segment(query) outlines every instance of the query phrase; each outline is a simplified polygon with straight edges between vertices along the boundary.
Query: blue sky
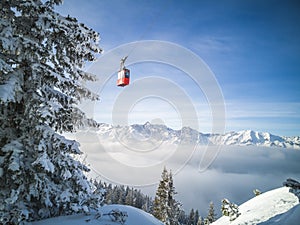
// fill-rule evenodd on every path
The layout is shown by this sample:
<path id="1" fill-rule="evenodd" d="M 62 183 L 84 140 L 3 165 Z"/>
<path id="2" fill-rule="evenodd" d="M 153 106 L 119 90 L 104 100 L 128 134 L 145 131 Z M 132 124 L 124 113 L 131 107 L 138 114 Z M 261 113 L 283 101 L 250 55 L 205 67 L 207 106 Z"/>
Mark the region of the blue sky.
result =
<path id="1" fill-rule="evenodd" d="M 57 7 L 57 11 L 65 15 L 69 14 L 100 33 L 101 39 L 100 45 L 104 50 L 104 54 L 121 45 L 136 41 L 149 40 L 160 40 L 175 43 L 190 50 L 201 58 L 209 67 L 214 74 L 223 93 L 226 110 L 226 131 L 250 129 L 260 131 L 265 131 L 280 135 L 292 136 L 300 135 L 300 25 L 300 3 L 296 1 L 279 1 L 275 0 L 261 1 L 256 0 L 232 1 L 185 1 L 169 0 L 163 1 L 155 0 L 151 1 L 141 0 L 101 0 L 65 0 L 62 6 Z M 159 65 L 145 62 L 129 65 L 132 73 L 132 82 L 138 79 L 154 76 L 174 81 L 192 101 L 197 111 L 199 130 L 208 133 L 211 129 L 211 113 L 205 97 L 205 93 L 201 93 L 185 73 L 167 65 Z M 136 102 L 128 115 L 129 123 L 143 123 L 147 121 L 155 121 L 158 117 L 167 125 L 175 129 L 180 128 L 182 119 L 170 101 L 162 101 L 162 98 L 148 98 Z M 97 106 L 95 118 L 101 122 L 110 122 L 112 109 L 116 99 L 125 89 L 116 88 L 113 76 L 100 93 L 102 100 Z M 118 62 L 112 62 L 118 66 Z"/>

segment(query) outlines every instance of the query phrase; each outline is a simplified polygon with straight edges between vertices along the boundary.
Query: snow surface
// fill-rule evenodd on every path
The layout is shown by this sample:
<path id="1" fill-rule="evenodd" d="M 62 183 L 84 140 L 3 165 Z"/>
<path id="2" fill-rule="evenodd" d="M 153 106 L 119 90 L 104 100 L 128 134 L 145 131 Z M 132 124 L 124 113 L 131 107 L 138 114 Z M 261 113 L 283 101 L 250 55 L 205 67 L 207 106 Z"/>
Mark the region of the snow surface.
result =
<path id="1" fill-rule="evenodd" d="M 233 221 L 229 221 L 229 217 L 224 216 L 210 225 L 253 225 L 257 224 L 262 225 L 298 225 L 300 220 L 300 206 L 298 198 L 293 194 L 289 192 L 289 188 L 285 187 L 272 190 L 255 197 L 246 202 L 239 207 L 239 211 L 241 214 L 238 218 Z M 91 215 L 77 214 L 79 215 L 62 216 L 38 221 L 30 223 L 30 225 L 84 225 L 120 225 L 120 222 L 112 222 L 109 216 L 103 214 L 109 213 L 112 210 L 118 210 L 122 212 L 126 212 L 128 216 L 124 225 L 162 225 L 164 224 L 152 216 L 152 215 L 141 210 L 130 206 L 120 205 L 114 205 L 107 205 L 100 208 L 98 212 L 91 213 Z M 99 219 L 97 216 L 99 211 L 102 215 Z"/>
<path id="2" fill-rule="evenodd" d="M 300 222 L 300 205 L 298 204 L 291 209 L 285 213 L 277 215 L 278 216 L 273 217 L 269 220 L 258 225 L 298 225 Z"/>
<path id="3" fill-rule="evenodd" d="M 250 130 L 246 130 L 237 132 L 231 132 L 223 134 L 204 134 L 188 127 L 184 127 L 180 130 L 174 130 L 164 125 L 156 125 L 148 122 L 143 125 L 118 126 L 114 126 L 106 124 L 101 124 L 97 133 L 101 141 L 120 142 L 126 146 L 132 146 L 133 142 L 135 146 L 144 145 L 148 143 L 149 146 L 157 146 L 157 144 L 165 143 L 176 144 L 190 144 L 197 143 L 205 145 L 209 144 L 212 145 L 226 145 L 247 146 L 251 145 L 256 146 L 289 148 L 300 149 L 300 137 L 283 137 L 264 132 L 259 132 Z"/>
<path id="4" fill-rule="evenodd" d="M 99 211 L 103 215 L 99 218 L 96 218 L 97 214 L 96 212 L 89 215 L 80 214 L 78 215 L 62 216 L 43 220 L 30 223 L 33 225 L 58 225 L 56 224 L 63 225 L 121 225 L 121 222 L 112 222 L 109 216 L 103 214 L 109 213 L 112 210 L 118 209 L 119 211 L 126 212 L 128 216 L 124 225 L 163 225 L 163 223 L 158 220 L 152 215 L 141 210 L 131 206 L 119 205 L 106 205 L 100 208 Z"/>
<path id="5" fill-rule="evenodd" d="M 283 215 L 277 217 L 277 220 L 281 218 L 281 222 L 277 224 L 284 224 L 295 225 L 300 223 L 285 223 L 283 222 L 288 221 L 290 215 L 294 215 L 293 220 L 295 220 L 298 216 L 298 222 L 300 218 L 299 202 L 298 198 L 293 194 L 289 192 L 289 187 L 284 187 L 275 189 L 259 195 L 251 199 L 238 207 L 241 214 L 238 218 L 231 222 L 227 216 L 223 216 L 219 219 L 210 225 L 241 225 L 258 224 L 266 222 L 262 224 L 274 224 L 270 221 L 276 221 L 276 219 L 271 219 L 271 218 L 281 214 Z M 284 213 L 288 212 L 288 214 Z"/>

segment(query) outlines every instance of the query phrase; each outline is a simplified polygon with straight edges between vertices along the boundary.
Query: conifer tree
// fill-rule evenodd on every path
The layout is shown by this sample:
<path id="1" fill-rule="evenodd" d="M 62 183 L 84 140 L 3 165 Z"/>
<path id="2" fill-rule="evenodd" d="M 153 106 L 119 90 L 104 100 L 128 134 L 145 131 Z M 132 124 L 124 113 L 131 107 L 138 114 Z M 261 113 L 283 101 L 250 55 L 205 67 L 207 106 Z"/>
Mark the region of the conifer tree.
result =
<path id="1" fill-rule="evenodd" d="M 187 224 L 188 220 L 187 216 L 184 210 L 182 209 L 181 208 L 178 220 L 180 223 L 181 224 Z"/>
<path id="2" fill-rule="evenodd" d="M 203 225 L 202 217 L 200 215 L 196 224 L 197 225 Z"/>
<path id="3" fill-rule="evenodd" d="M 128 205 L 132 206 L 134 203 L 133 188 L 129 189 L 131 188 L 127 187 L 126 190 L 125 204 Z"/>
<path id="4" fill-rule="evenodd" d="M 210 223 L 210 222 L 206 217 L 203 222 L 204 225 L 209 225 Z"/>
<path id="5" fill-rule="evenodd" d="M 207 217 L 206 217 L 210 223 L 214 222 L 216 220 L 216 216 L 213 202 L 210 202 L 209 207 L 209 209 Z"/>
<path id="6" fill-rule="evenodd" d="M 150 213 L 152 212 L 153 202 L 151 198 L 152 197 L 146 196 L 144 203 L 142 207 L 142 211 L 143 210 L 146 212 Z"/>
<path id="7" fill-rule="evenodd" d="M 237 205 L 233 203 L 232 203 L 227 199 L 223 199 L 222 201 L 222 205 L 221 212 L 222 210 L 222 215 L 227 216 L 231 217 L 230 218 L 230 221 L 232 221 L 236 219 L 237 217 L 241 215 L 241 213 L 240 213 Z"/>
<path id="8" fill-rule="evenodd" d="M 87 61 L 94 61 L 96 53 L 101 51 L 98 46 L 99 34 L 80 23 L 76 19 L 69 16 L 65 17 L 55 12 L 54 7 L 62 2 L 62 0 L 30 0 L 0 0 L 0 149 L 0 166 L 1 170 L 0 183 L 0 197 L 1 219 L 0 224 L 20 224 L 24 221 L 77 212 L 87 212 L 92 203 L 97 205 L 97 200 L 92 195 L 93 187 L 84 174 L 89 169 L 74 157 L 81 154 L 78 142 L 66 139 L 61 133 L 65 132 L 72 132 L 80 127 L 97 125 L 94 121 L 87 119 L 82 111 L 76 105 L 83 99 L 97 100 L 98 96 L 83 86 L 83 81 L 94 81 L 95 77 L 83 71 L 83 67 Z"/>
<path id="9" fill-rule="evenodd" d="M 262 192 L 259 190 L 258 189 L 254 189 L 253 192 L 255 195 L 256 196 L 260 195 Z"/>
<path id="10" fill-rule="evenodd" d="M 195 223 L 195 212 L 193 208 L 192 208 L 189 215 L 188 221 L 188 225 L 194 225 Z"/>
<path id="11" fill-rule="evenodd" d="M 134 202 L 133 206 L 137 208 L 140 208 L 141 209 L 143 205 L 143 199 L 144 201 L 142 194 L 140 190 L 136 190 L 134 194 Z"/>
<path id="12" fill-rule="evenodd" d="M 167 211 L 170 223 L 170 225 L 177 225 L 179 224 L 178 220 L 180 215 L 181 209 L 181 205 L 175 198 L 175 196 L 177 193 L 174 186 L 173 177 L 172 173 L 170 170 L 169 175 L 168 200 L 168 209 Z"/>
<path id="13" fill-rule="evenodd" d="M 200 215 L 199 216 L 199 211 L 197 208 L 195 211 L 195 215 L 194 218 L 195 216 L 194 225 L 196 225 L 199 219 Z"/>
<path id="14" fill-rule="evenodd" d="M 155 217 L 163 222 L 168 222 L 167 209 L 168 211 L 168 201 L 169 179 L 168 172 L 166 168 L 164 167 L 158 187 L 154 201 L 153 214 Z"/>
<path id="15" fill-rule="evenodd" d="M 168 173 L 167 169 L 164 167 L 161 177 L 162 178 L 159 184 L 154 201 L 153 211 L 153 215 L 167 225 L 176 225 L 180 224 L 178 221 L 180 216 L 181 210 L 181 204 L 175 200 L 174 196 L 177 194 L 174 187 L 173 178 L 172 172 Z"/>

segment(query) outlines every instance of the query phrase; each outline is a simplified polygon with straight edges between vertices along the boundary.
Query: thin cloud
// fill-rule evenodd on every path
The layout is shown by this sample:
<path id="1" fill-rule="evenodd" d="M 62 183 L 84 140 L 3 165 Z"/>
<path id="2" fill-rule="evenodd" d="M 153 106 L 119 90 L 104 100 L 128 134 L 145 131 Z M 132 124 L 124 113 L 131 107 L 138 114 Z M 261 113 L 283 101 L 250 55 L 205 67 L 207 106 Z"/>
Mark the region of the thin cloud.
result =
<path id="1" fill-rule="evenodd" d="M 192 43 L 191 44 L 196 51 L 198 52 L 205 53 L 205 54 L 215 52 L 213 53 L 219 52 L 217 53 L 231 52 L 236 48 L 235 44 L 232 43 L 236 43 L 233 37 L 227 37 L 207 36 L 193 36 L 191 41 Z"/>

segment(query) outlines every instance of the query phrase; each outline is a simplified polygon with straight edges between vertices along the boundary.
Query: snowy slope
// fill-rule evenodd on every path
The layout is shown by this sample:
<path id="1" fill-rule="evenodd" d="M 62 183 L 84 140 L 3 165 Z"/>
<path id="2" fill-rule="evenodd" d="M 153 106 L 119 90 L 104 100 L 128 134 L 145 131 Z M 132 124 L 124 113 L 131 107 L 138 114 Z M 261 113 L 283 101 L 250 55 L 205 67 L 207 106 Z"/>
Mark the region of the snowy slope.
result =
<path id="1" fill-rule="evenodd" d="M 56 224 L 63 225 L 121 225 L 121 222 L 112 222 L 109 216 L 104 214 L 108 213 L 112 210 L 118 209 L 119 211 L 126 212 L 128 216 L 124 225 L 163 225 L 163 223 L 158 220 L 151 215 L 139 209 L 130 206 L 118 205 L 107 205 L 102 207 L 99 211 L 100 211 L 102 215 L 100 218 L 96 218 L 97 213 L 93 213 L 89 216 L 83 215 L 78 215 L 64 216 L 52 218 L 31 223 L 34 225 L 58 225 Z"/>
<path id="2" fill-rule="evenodd" d="M 274 217 L 273 217 L 267 221 L 261 223 L 258 225 L 298 225 L 300 222 L 300 204 L 299 204 L 295 206 L 288 211 L 284 213 L 278 215 Z"/>
<path id="3" fill-rule="evenodd" d="M 190 128 L 184 127 L 180 130 L 174 130 L 164 125 L 155 125 L 148 122 L 143 125 L 118 126 L 114 126 L 106 124 L 100 124 L 99 129 L 97 133 L 100 139 L 104 141 L 119 142 L 129 146 L 133 144 L 137 146 L 140 144 L 143 145 L 148 142 L 149 146 L 154 146 L 158 143 L 179 144 L 193 144 L 197 143 L 207 145 L 207 144 L 218 145 L 232 145 L 245 146 L 252 145 L 256 146 L 289 148 L 300 149 L 300 137 L 284 137 L 278 136 L 265 132 L 258 132 L 249 130 L 236 132 L 231 132 L 223 134 L 204 134 Z"/>
<path id="4" fill-rule="evenodd" d="M 243 204 L 239 206 L 239 211 L 241 214 L 238 218 L 233 221 L 229 221 L 229 217 L 225 216 L 222 217 L 213 223 L 211 225 L 240 225 L 259 224 L 263 222 L 267 221 L 273 217 L 280 214 L 285 213 L 295 206 L 297 205 L 299 206 L 299 201 L 297 197 L 293 194 L 289 192 L 289 187 L 283 187 L 281 188 L 275 189 L 262 194 L 251 199 Z M 299 220 L 300 214 L 297 214 Z M 298 208 L 296 212 L 299 212 L 299 207 Z M 283 225 L 283 220 L 282 223 L 278 223 Z M 271 223 L 265 223 L 268 224 L 273 224 Z M 293 225 L 293 223 L 289 224 Z"/>

